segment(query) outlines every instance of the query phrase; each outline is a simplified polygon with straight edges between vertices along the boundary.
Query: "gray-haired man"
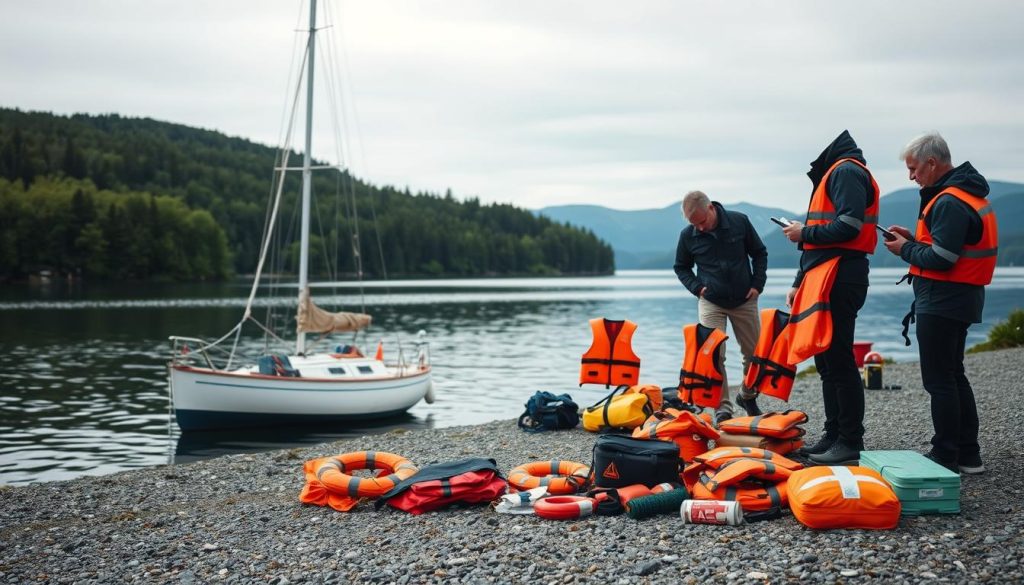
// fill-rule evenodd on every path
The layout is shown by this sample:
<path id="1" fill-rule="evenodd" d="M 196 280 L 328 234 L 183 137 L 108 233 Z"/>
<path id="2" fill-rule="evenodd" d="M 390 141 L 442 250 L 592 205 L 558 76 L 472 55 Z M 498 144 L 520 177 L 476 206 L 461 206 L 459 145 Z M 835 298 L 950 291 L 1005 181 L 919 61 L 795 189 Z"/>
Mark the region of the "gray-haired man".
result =
<path id="1" fill-rule="evenodd" d="M 744 373 L 748 367 L 760 333 L 760 323 L 757 300 L 766 282 L 767 250 L 745 214 L 725 210 L 718 202 L 712 202 L 702 191 L 692 191 L 685 196 L 681 205 L 682 214 L 689 224 L 681 231 L 677 248 L 674 270 L 680 281 L 698 300 L 698 319 L 701 325 L 726 331 L 727 321 L 731 323 L 743 357 Z M 723 351 L 719 367 L 723 375 L 723 400 L 716 412 L 716 423 L 733 417 L 733 409 L 724 365 L 725 356 Z M 761 414 L 754 394 L 744 395 L 742 386 L 734 401 L 750 415 Z"/>

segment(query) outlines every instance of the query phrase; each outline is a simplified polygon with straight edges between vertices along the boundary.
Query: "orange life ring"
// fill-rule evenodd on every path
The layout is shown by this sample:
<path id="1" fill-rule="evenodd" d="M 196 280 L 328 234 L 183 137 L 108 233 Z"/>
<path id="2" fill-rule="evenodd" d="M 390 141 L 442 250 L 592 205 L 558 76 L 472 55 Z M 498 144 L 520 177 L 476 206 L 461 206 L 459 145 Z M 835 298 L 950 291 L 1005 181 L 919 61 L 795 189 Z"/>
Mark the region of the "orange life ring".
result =
<path id="1" fill-rule="evenodd" d="M 594 512 L 595 503 L 593 499 L 580 496 L 553 496 L 538 500 L 534 505 L 535 515 L 546 519 L 561 520 L 574 519 L 589 516 Z"/>
<path id="2" fill-rule="evenodd" d="M 508 481 L 517 491 L 524 491 L 545 485 L 551 494 L 570 494 L 578 492 L 585 484 L 590 471 L 589 467 L 581 463 L 561 460 L 531 462 L 513 468 L 508 474 Z"/>
<path id="3" fill-rule="evenodd" d="M 417 467 L 406 458 L 392 453 L 372 451 L 359 451 L 307 461 L 304 465 L 306 484 L 300 495 L 300 502 L 324 506 L 328 505 L 340 511 L 346 511 L 352 508 L 361 497 L 374 498 L 382 495 L 418 471 Z M 346 473 L 362 469 L 382 470 L 374 477 L 358 477 Z"/>

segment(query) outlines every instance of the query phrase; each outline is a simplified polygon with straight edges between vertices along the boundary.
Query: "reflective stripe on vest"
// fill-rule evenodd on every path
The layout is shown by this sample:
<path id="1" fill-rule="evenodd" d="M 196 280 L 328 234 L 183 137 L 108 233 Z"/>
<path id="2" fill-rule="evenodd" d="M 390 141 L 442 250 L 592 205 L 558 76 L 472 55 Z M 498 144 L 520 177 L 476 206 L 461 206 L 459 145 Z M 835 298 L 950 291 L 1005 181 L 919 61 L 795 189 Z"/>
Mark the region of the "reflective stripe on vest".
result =
<path id="1" fill-rule="evenodd" d="M 832 248 L 838 248 L 855 250 L 873 254 L 877 243 L 877 235 L 875 227 L 878 223 L 879 211 L 879 188 L 870 171 L 864 163 L 852 158 L 845 158 L 837 161 L 827 170 L 813 192 L 806 216 L 806 226 L 826 225 L 834 221 L 841 221 L 859 230 L 859 234 L 854 238 L 845 242 L 825 244 L 814 244 L 805 241 L 801 246 L 805 250 Z M 828 180 L 834 170 L 846 162 L 856 164 L 865 170 L 868 174 L 873 192 L 870 197 L 871 203 L 865 208 L 865 216 L 863 220 L 847 215 L 838 215 L 828 190 Z"/>
<path id="2" fill-rule="evenodd" d="M 830 348 L 833 331 L 829 300 L 837 271 L 840 258 L 835 257 L 807 271 L 793 300 L 792 314 L 786 327 L 789 347 L 786 362 L 795 365 Z"/>
<path id="3" fill-rule="evenodd" d="M 790 331 L 786 329 L 791 315 L 777 309 L 762 309 L 760 319 L 760 335 L 743 382 L 745 388 L 787 401 L 791 393 L 796 370 L 788 361 Z"/>
<path id="4" fill-rule="evenodd" d="M 951 187 L 944 190 L 927 204 L 919 217 L 916 228 L 915 239 L 918 243 L 930 246 L 935 253 L 954 264 L 949 270 L 932 270 L 911 266 L 910 274 L 936 280 L 963 283 L 984 286 L 991 282 L 997 260 L 998 246 L 998 235 L 996 215 L 985 198 L 975 196 L 961 189 Z M 927 218 L 937 200 L 944 195 L 951 195 L 969 205 L 982 220 L 982 236 L 976 244 L 965 244 L 959 255 L 936 245 L 927 226 Z"/>
<path id="5" fill-rule="evenodd" d="M 678 393 L 680 400 L 700 406 L 716 408 L 721 404 L 721 399 L 723 376 L 719 370 L 717 358 L 720 354 L 720 347 L 728 338 L 721 330 L 709 328 L 699 324 L 691 324 L 683 327 L 685 351 L 681 366 Z"/>
<path id="6" fill-rule="evenodd" d="M 639 379 L 640 359 L 633 351 L 630 341 L 638 325 L 628 320 L 616 321 L 599 318 L 589 320 L 593 338 L 592 346 L 581 357 L 580 385 L 586 383 L 601 384 L 607 387 L 613 385 L 635 385 Z"/>

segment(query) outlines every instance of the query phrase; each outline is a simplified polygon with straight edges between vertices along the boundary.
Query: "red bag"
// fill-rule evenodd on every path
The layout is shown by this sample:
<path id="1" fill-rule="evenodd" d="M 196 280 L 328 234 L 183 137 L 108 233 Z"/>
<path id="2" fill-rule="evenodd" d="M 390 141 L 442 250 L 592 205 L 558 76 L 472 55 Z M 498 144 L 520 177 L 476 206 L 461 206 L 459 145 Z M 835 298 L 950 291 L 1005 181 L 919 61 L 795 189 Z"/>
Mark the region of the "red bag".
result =
<path id="1" fill-rule="evenodd" d="M 495 461 L 491 459 L 470 459 L 461 461 L 425 467 L 416 474 L 401 483 L 378 500 L 375 505 L 379 508 L 383 503 L 416 515 L 439 509 L 454 503 L 488 503 L 498 498 L 507 491 L 507 482 L 497 470 Z"/>

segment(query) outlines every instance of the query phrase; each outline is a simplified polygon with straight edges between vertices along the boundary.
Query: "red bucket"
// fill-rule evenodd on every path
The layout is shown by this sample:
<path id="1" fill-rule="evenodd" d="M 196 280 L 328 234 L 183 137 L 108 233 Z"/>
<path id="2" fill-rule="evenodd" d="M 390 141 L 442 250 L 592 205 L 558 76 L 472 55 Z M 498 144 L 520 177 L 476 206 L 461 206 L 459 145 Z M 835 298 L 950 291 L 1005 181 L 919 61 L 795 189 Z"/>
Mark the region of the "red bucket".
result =
<path id="1" fill-rule="evenodd" d="M 870 352 L 873 344 L 873 342 L 861 342 L 855 341 L 853 344 L 853 352 L 856 365 L 858 368 L 863 367 L 866 354 Z"/>

